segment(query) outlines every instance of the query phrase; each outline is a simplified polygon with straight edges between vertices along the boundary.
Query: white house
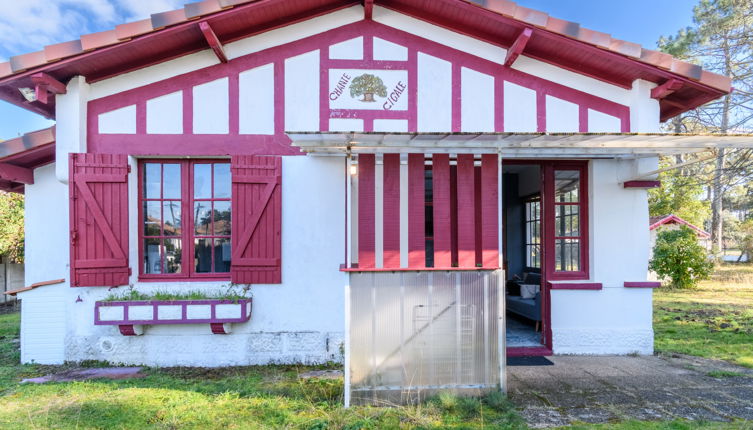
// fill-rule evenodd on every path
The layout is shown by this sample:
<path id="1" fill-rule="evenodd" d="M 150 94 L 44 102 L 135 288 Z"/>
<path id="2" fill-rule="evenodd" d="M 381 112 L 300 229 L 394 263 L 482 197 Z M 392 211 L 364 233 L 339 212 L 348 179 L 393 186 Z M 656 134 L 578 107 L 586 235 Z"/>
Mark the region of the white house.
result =
<path id="1" fill-rule="evenodd" d="M 652 282 L 646 282 L 649 237 L 646 187 L 656 186 L 657 154 L 699 151 L 721 143 L 751 144 L 744 137 L 660 136 L 660 122 L 730 92 L 730 80 L 674 58 L 506 1 L 422 0 L 207 0 L 15 58 L 0 64 L 0 98 L 55 119 L 57 126 L 0 144 L 0 187 L 26 195 L 26 287 L 17 294 L 22 300 L 21 360 L 26 364 L 92 360 L 159 366 L 220 366 L 276 363 L 344 361 L 349 402 L 366 402 L 429 393 L 441 387 L 473 392 L 505 385 L 504 355 L 597 354 L 653 353 Z M 207 300 L 102 301 L 107 296 L 133 290 L 141 293 L 203 291 Z M 250 285 L 248 300 L 220 300 L 230 284 Z"/>

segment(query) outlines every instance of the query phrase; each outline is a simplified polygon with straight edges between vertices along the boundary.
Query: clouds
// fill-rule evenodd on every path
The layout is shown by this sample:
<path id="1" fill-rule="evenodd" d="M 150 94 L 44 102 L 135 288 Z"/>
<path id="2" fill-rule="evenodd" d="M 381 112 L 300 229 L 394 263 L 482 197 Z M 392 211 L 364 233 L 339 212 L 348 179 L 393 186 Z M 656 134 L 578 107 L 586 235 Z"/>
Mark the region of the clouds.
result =
<path id="1" fill-rule="evenodd" d="M 114 28 L 116 24 L 147 18 L 153 13 L 180 8 L 190 0 L 5 0 L 0 3 L 0 59 L 41 49 L 46 45 L 78 39 L 80 35 Z"/>

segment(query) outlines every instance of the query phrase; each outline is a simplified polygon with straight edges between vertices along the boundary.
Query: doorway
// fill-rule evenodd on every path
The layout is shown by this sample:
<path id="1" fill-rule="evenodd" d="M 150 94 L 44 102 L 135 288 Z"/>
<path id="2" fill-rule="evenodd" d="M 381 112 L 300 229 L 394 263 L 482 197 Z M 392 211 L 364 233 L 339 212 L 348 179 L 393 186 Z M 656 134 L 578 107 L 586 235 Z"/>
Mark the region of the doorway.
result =
<path id="1" fill-rule="evenodd" d="M 516 162 L 504 161 L 502 169 L 503 265 L 505 270 L 506 342 L 508 355 L 546 355 L 550 349 L 549 334 L 549 294 L 544 277 L 543 251 L 544 247 L 542 222 L 543 218 L 542 195 L 544 190 L 542 165 L 534 162 Z"/>

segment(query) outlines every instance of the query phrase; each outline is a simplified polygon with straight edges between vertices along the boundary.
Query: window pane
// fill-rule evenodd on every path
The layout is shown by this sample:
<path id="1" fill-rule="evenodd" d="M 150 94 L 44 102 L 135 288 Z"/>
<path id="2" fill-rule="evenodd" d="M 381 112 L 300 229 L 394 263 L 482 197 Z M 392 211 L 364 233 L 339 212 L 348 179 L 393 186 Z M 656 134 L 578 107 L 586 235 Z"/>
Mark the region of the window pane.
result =
<path id="1" fill-rule="evenodd" d="M 580 172 L 571 170 L 558 170 L 554 172 L 555 178 L 555 202 L 579 202 L 579 196 Z"/>
<path id="2" fill-rule="evenodd" d="M 231 233 L 231 217 L 230 202 L 224 201 L 215 201 L 214 204 L 213 218 L 214 222 L 214 235 L 220 235 L 229 236 Z"/>
<path id="3" fill-rule="evenodd" d="M 196 164 L 194 167 L 194 198 L 201 199 L 208 199 L 212 197 L 211 192 L 212 192 L 211 185 L 211 164 Z"/>
<path id="4" fill-rule="evenodd" d="M 163 164 L 163 178 L 164 182 L 163 197 L 165 199 L 181 199 L 181 166 L 178 164 Z"/>
<path id="5" fill-rule="evenodd" d="M 557 239 L 555 242 L 555 271 L 580 271 L 580 241 L 577 239 Z"/>
<path id="6" fill-rule="evenodd" d="M 215 272 L 219 272 L 226 273 L 230 271 L 231 255 L 230 239 L 223 238 L 225 239 L 214 239 L 214 247 L 215 245 L 214 254 L 215 261 L 214 259 Z"/>
<path id="7" fill-rule="evenodd" d="M 158 201 L 143 201 L 144 209 L 144 236 L 160 236 L 161 218 L 161 203 Z"/>
<path id="8" fill-rule="evenodd" d="M 144 181 L 143 188 L 144 198 L 153 199 L 159 199 L 161 196 L 161 165 L 154 163 L 146 163 L 144 169 Z"/>
<path id="9" fill-rule="evenodd" d="M 182 253 L 182 243 L 180 239 L 164 239 L 165 259 L 165 273 L 181 273 Z"/>
<path id="10" fill-rule="evenodd" d="M 208 273 L 212 271 L 212 239 L 195 239 L 194 245 L 195 247 L 195 271 L 198 273 Z"/>
<path id="11" fill-rule="evenodd" d="M 161 266 L 161 252 L 160 239 L 144 239 L 144 274 L 157 274 L 162 273 Z"/>
<path id="12" fill-rule="evenodd" d="M 579 236 L 579 206 L 575 205 L 555 205 L 555 234 L 557 237 L 570 236 Z"/>
<path id="13" fill-rule="evenodd" d="M 202 201 L 198 202 L 194 202 L 194 214 L 195 234 L 200 235 L 211 235 L 211 202 L 207 201 Z"/>
<path id="14" fill-rule="evenodd" d="M 214 164 L 214 198 L 231 198 L 231 181 L 230 164 L 224 163 Z"/>
<path id="15" fill-rule="evenodd" d="M 177 201 L 163 201 L 164 233 L 165 236 L 177 236 L 181 235 L 181 202 Z"/>

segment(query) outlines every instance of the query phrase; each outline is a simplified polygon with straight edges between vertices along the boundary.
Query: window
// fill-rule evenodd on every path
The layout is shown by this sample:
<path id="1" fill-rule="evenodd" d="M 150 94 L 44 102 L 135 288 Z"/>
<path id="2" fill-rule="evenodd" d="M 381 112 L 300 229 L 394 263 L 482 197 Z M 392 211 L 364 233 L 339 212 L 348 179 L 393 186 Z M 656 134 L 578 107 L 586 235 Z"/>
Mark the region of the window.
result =
<path id="1" fill-rule="evenodd" d="M 140 165 L 139 193 L 140 205 L 141 277 L 145 279 L 229 278 L 231 255 L 230 239 L 231 233 L 231 187 L 230 164 L 226 162 L 200 161 L 172 161 L 147 161 Z"/>
<path id="2" fill-rule="evenodd" d="M 525 244 L 526 262 L 526 266 L 530 268 L 541 268 L 541 210 L 540 212 L 541 205 L 539 197 L 525 202 L 525 224 L 526 240 Z"/>
<path id="3" fill-rule="evenodd" d="M 547 265 L 552 279 L 588 279 L 588 245 L 587 236 L 588 232 L 587 215 L 587 190 L 586 163 L 569 163 L 554 163 L 547 168 L 548 198 L 549 206 L 547 220 L 548 238 L 551 238 L 548 248 L 552 257 L 548 259 Z"/>

